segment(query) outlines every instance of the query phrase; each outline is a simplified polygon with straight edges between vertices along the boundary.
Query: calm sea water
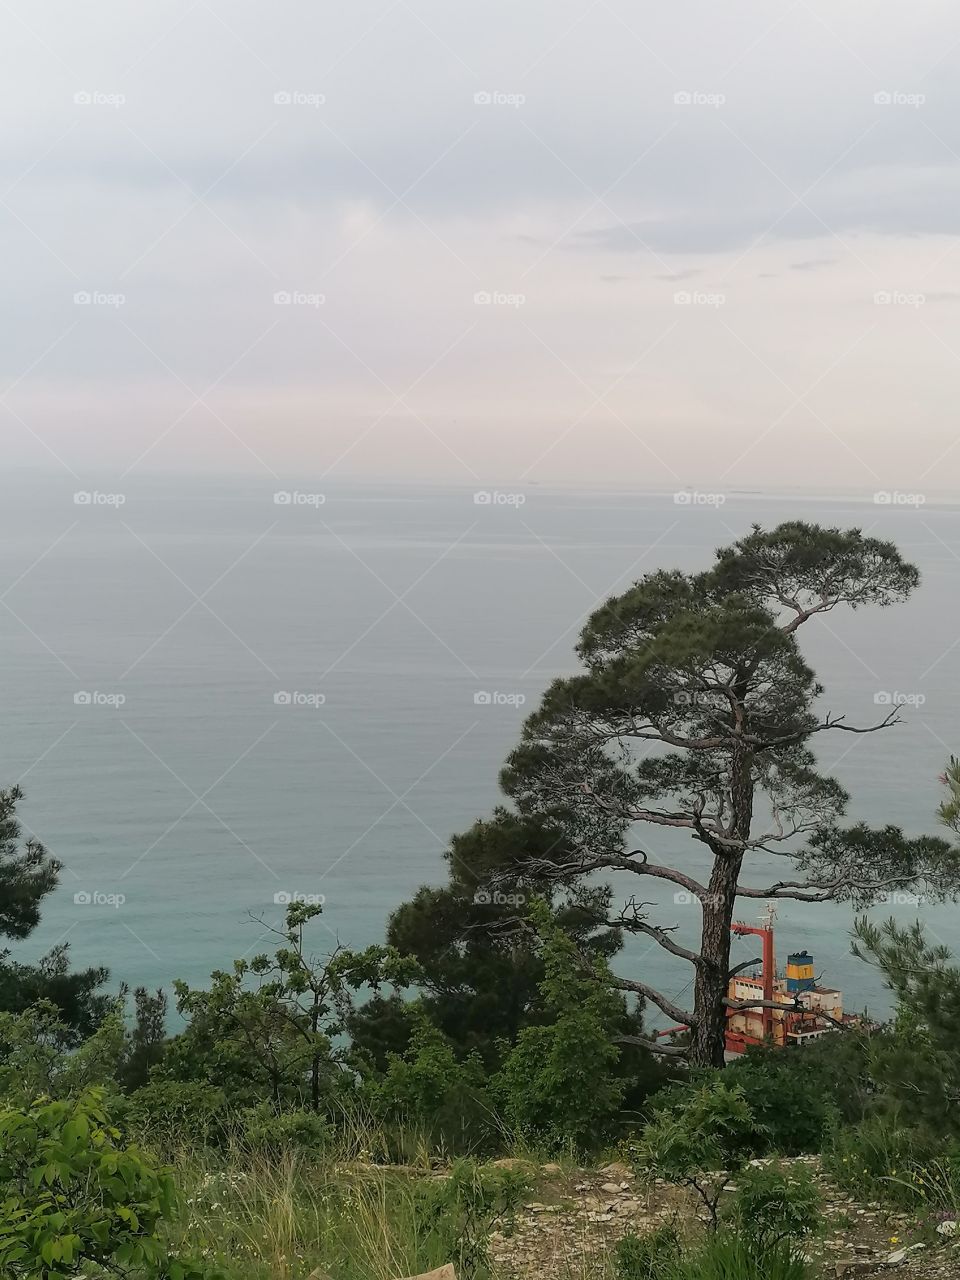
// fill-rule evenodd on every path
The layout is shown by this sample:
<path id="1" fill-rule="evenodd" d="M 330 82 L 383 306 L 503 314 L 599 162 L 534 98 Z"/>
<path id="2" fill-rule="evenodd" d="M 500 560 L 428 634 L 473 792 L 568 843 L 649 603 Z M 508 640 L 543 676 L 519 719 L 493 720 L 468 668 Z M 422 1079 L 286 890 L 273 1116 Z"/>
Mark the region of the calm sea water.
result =
<path id="1" fill-rule="evenodd" d="M 289 484 L 301 498 L 278 506 L 271 486 L 252 481 L 150 480 L 103 486 L 126 500 L 76 505 L 72 481 L 23 475 L 4 480 L 0 505 L 0 680 L 5 729 L 0 740 L 0 784 L 23 780 L 23 820 L 65 863 L 62 886 L 47 904 L 42 926 L 15 954 L 31 960 L 57 941 L 68 940 L 76 963 L 106 963 L 116 982 L 167 984 L 176 976 L 200 983 L 211 969 L 266 946 L 265 925 L 279 922 L 278 892 L 325 895 L 318 947 L 380 941 L 388 913 L 422 883 L 444 880 L 444 842 L 497 802 L 496 772 L 549 679 L 575 669 L 572 648 L 582 621 L 598 601 L 656 567 L 696 568 L 755 521 L 768 525 L 789 518 L 858 526 L 894 540 L 923 569 L 923 587 L 905 607 L 832 614 L 802 630 L 805 651 L 827 686 L 823 707 L 870 724 L 878 692 L 910 694 L 904 724 L 879 735 L 822 734 L 817 744 L 821 762 L 853 792 L 852 817 L 935 832 L 936 777 L 950 751 L 960 749 L 960 507 L 929 504 L 919 510 L 879 507 L 867 500 L 729 494 L 721 508 L 675 504 L 670 494 L 526 490 L 523 504 L 475 504 L 473 490 Z M 849 1007 L 885 1006 L 875 973 L 849 956 L 849 908 L 783 904 L 778 927 L 778 952 L 808 947 L 825 978 L 844 986 Z M 683 991 L 689 972 L 654 947 L 632 945 L 619 963 L 674 993 Z M 939 938 L 960 947 L 956 906 L 899 906 L 898 916 L 922 915 Z M 688 838 L 645 832 L 644 845 L 693 869 L 699 862 Z M 692 934 L 698 912 L 665 896 L 664 919 Z M 757 886 L 778 877 L 779 866 L 766 858 L 750 877 Z M 746 901 L 743 915 L 756 918 L 763 904 Z M 749 958 L 751 944 L 735 942 L 737 959 Z M 322 488 L 323 505 L 302 498 Z"/>

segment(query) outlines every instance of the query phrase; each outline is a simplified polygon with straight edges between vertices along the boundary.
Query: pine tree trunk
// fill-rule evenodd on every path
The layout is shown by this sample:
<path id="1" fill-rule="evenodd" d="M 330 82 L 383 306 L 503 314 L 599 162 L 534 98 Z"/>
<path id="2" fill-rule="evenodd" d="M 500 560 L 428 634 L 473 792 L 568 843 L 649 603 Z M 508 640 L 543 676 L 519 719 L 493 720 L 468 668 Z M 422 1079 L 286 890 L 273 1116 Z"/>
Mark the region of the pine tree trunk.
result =
<path id="1" fill-rule="evenodd" d="M 702 904 L 703 916 L 701 947 L 702 964 L 698 966 L 695 982 L 694 1005 L 695 1022 L 692 1031 L 689 1059 L 692 1065 L 721 1067 L 724 1062 L 725 1034 L 727 1017 L 724 1002 L 729 982 L 731 939 L 730 927 L 733 920 L 743 852 L 731 852 L 729 846 L 718 846 L 713 849 L 715 859 L 706 897 Z M 731 835 L 744 842 L 749 839 L 752 824 L 753 790 L 751 752 L 741 749 L 734 753 L 730 763 Z"/>
<path id="2" fill-rule="evenodd" d="M 707 899 L 702 903 L 703 919 L 701 946 L 702 963 L 697 970 L 694 995 L 694 1023 L 689 1057 L 692 1064 L 699 1066 L 723 1066 L 727 1009 L 723 1003 L 727 993 L 731 943 L 730 925 L 732 921 L 741 858 L 717 858 L 709 883 Z"/>

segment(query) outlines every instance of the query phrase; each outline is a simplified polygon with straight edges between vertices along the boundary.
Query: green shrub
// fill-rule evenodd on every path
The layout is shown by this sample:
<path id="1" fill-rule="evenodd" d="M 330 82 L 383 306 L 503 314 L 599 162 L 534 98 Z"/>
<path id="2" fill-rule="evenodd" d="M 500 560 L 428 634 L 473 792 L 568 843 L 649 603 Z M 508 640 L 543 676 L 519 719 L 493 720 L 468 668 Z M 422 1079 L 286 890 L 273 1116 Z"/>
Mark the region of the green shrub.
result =
<path id="1" fill-rule="evenodd" d="M 470 1161 L 459 1161 L 452 1169 L 448 1177 L 417 1182 L 414 1194 L 414 1208 L 420 1231 L 431 1243 L 431 1253 L 455 1263 L 458 1274 L 471 1275 L 486 1267 L 488 1261 L 489 1235 L 494 1224 L 507 1225 L 522 1203 L 529 1184 L 527 1178 L 519 1170 L 483 1168 Z"/>
<path id="2" fill-rule="evenodd" d="M 616 1245 L 614 1266 L 617 1280 L 672 1280 L 681 1259 L 681 1246 L 675 1230 L 667 1225 L 641 1236 L 629 1235 L 621 1239 Z"/>
<path id="3" fill-rule="evenodd" d="M 785 1241 L 797 1242 L 818 1231 L 822 1225 L 820 1193 L 806 1169 L 794 1167 L 787 1172 L 774 1166 L 747 1167 L 739 1175 L 731 1212 L 732 1221 L 737 1234 L 759 1253 L 764 1254 Z"/>
<path id="4" fill-rule="evenodd" d="M 168 1280 L 196 1280 L 216 1274 L 194 1263 L 167 1257 L 157 1230 L 174 1209 L 174 1192 L 169 1173 L 155 1169 L 134 1147 L 125 1145 L 105 1114 L 100 1093 L 91 1091 L 74 1101 L 42 1102 L 26 1108 L 6 1108 L 0 1112 L 0 1275 L 25 1280 L 57 1280 L 88 1273 L 92 1265 L 99 1271 Z"/>
<path id="5" fill-rule="evenodd" d="M 322 1116 L 312 1111 L 300 1109 L 277 1113 L 270 1104 L 264 1103 L 257 1107 L 245 1109 L 239 1116 L 239 1135 L 242 1142 L 253 1148 L 270 1152 L 280 1153 L 291 1148 L 314 1153 L 320 1152 L 331 1144 L 333 1133 L 331 1124 Z"/>
<path id="6" fill-rule="evenodd" d="M 609 1136 L 624 1099 L 627 1083 L 617 1071 L 621 1053 L 611 1034 L 623 1016 L 622 1000 L 605 985 L 602 970 L 586 971 L 572 940 L 553 922 L 542 903 L 536 903 L 531 913 L 543 937 L 542 956 L 545 973 L 539 989 L 551 1020 L 544 1025 L 525 1027 L 492 1084 L 506 1121 L 526 1136 L 544 1140 L 553 1147 L 572 1146 L 583 1149 L 600 1145 Z"/>
<path id="7" fill-rule="evenodd" d="M 150 1141 L 151 1145 L 174 1148 L 185 1142 L 190 1145 L 207 1142 L 216 1145 L 221 1142 L 229 1120 L 226 1098 L 222 1090 L 212 1085 L 194 1081 L 155 1079 L 133 1092 L 122 1104 L 124 1117 L 131 1129 Z"/>
<path id="8" fill-rule="evenodd" d="M 404 1148 L 421 1139 L 430 1145 L 461 1153 L 483 1151 L 493 1144 L 496 1132 L 495 1115 L 487 1094 L 487 1080 L 482 1061 L 475 1053 L 461 1063 L 458 1059 L 451 1044 L 436 1027 L 420 1016 L 416 1021 L 409 1047 L 404 1055 L 390 1055 L 387 1070 L 381 1077 L 367 1079 L 363 1096 L 374 1116 L 393 1127 L 400 1149 L 396 1155 L 410 1155 Z"/>
<path id="9" fill-rule="evenodd" d="M 694 1191 L 706 1209 L 711 1228 L 716 1229 L 718 1222 L 718 1206 L 725 1185 L 731 1176 L 744 1167 L 753 1152 L 766 1141 L 765 1131 L 757 1123 L 741 1088 L 728 1086 L 719 1077 L 691 1089 L 666 1090 L 651 1120 L 631 1149 L 631 1156 L 640 1171 Z"/>
<path id="10" fill-rule="evenodd" d="M 812 1046 L 801 1050 L 762 1049 L 750 1052 L 724 1072 L 724 1078 L 742 1088 L 755 1117 L 763 1125 L 767 1138 L 766 1147 L 758 1155 L 774 1152 L 789 1156 L 821 1152 L 837 1111 L 835 1093 L 838 1083 L 833 1081 L 823 1062 L 811 1053 Z"/>

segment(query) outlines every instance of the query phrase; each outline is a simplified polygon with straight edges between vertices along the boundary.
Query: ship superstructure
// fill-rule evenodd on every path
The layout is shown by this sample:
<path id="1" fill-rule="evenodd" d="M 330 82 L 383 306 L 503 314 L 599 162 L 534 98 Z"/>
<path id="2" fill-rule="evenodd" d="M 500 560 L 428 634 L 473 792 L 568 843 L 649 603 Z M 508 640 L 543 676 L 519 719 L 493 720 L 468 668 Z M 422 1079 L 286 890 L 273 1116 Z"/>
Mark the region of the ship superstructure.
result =
<path id="1" fill-rule="evenodd" d="M 837 988 L 820 985 L 816 978 L 813 957 L 805 950 L 788 954 L 785 973 L 778 973 L 776 969 L 774 930 L 775 911 L 771 903 L 765 916 L 757 926 L 735 921 L 730 930 L 738 936 L 757 935 L 761 940 L 763 949 L 758 971 L 734 973 L 729 982 L 728 998 L 733 1004 L 728 1008 L 726 1046 L 728 1054 L 740 1054 L 752 1045 L 770 1044 L 776 1047 L 800 1046 L 857 1020 L 843 1011 L 843 993 Z"/>

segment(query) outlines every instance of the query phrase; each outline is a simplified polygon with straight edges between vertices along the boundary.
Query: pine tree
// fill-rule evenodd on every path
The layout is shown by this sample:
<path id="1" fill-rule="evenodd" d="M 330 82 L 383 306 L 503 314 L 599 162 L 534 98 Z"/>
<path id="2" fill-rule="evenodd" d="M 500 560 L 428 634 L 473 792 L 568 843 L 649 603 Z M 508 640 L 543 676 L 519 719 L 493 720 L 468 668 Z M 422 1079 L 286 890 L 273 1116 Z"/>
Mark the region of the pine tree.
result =
<path id="1" fill-rule="evenodd" d="M 907 839 L 899 828 L 842 824 L 848 797 L 837 779 L 818 773 L 812 745 L 824 733 L 868 733 L 891 728 L 899 718 L 895 706 L 874 725 L 857 729 L 838 714 L 819 715 L 815 705 L 824 691 L 797 646 L 800 627 L 841 607 L 886 606 L 908 598 L 920 576 L 892 544 L 848 531 L 790 522 L 766 533 L 758 526 L 733 546 L 718 551 L 713 567 L 702 573 L 653 572 L 590 617 L 577 647 L 585 673 L 554 682 L 524 728 L 522 743 L 508 760 L 501 783 L 522 816 L 537 816 L 561 833 L 566 862 L 529 860 L 527 873 L 554 875 L 568 884 L 602 873 L 618 872 L 637 886 L 664 881 L 702 910 L 699 946 L 676 940 L 677 924 L 650 918 L 650 904 L 632 896 L 608 925 L 645 937 L 693 967 L 693 1008 L 686 1008 L 636 975 L 618 977 L 615 984 L 654 1003 L 671 1019 L 690 1028 L 689 1059 L 699 1065 L 722 1065 L 730 975 L 730 928 L 737 898 L 870 904 L 892 888 L 914 887 L 938 897 L 954 894 L 960 881 L 960 849 L 940 838 Z M 627 845 L 637 829 L 686 831 L 705 857 L 708 872 L 700 879 L 651 850 Z M 785 871 L 771 884 L 754 885 L 742 873 L 759 854 L 782 857 Z"/>

